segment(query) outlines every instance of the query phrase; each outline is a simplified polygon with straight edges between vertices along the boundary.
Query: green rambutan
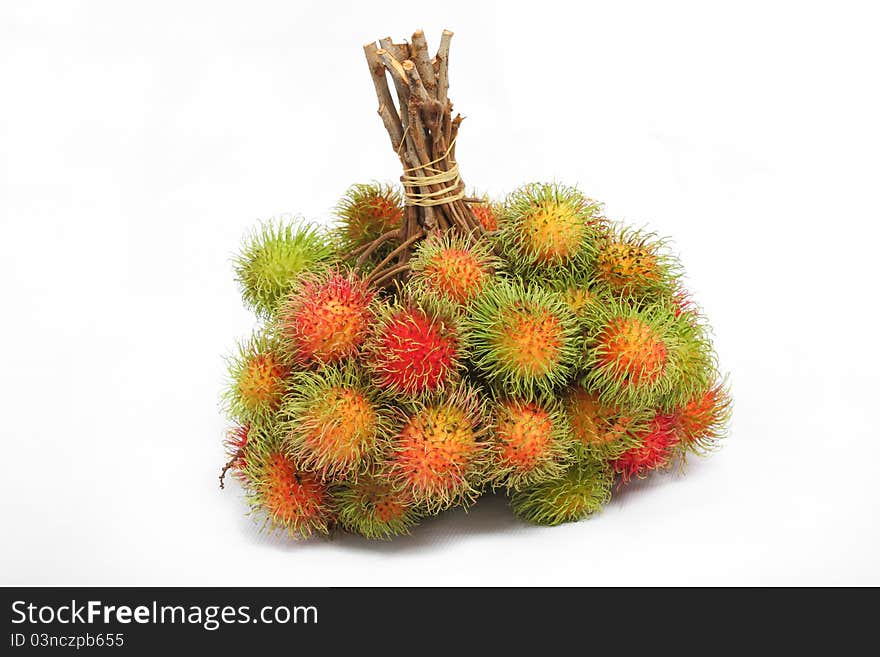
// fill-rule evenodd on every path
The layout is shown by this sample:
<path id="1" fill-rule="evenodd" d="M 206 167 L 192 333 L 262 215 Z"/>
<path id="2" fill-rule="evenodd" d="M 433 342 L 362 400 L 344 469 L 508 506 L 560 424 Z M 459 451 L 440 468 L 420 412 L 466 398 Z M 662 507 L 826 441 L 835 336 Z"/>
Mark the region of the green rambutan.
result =
<path id="1" fill-rule="evenodd" d="M 492 459 L 490 479 L 493 484 L 511 489 L 519 489 L 526 486 L 558 478 L 562 475 L 572 459 L 573 440 L 570 427 L 558 404 L 553 401 L 531 400 L 520 398 L 508 398 L 494 405 L 494 428 L 491 435 Z"/>
<path id="2" fill-rule="evenodd" d="M 515 514 L 522 519 L 533 523 L 545 525 L 556 525 L 579 520 L 599 511 L 610 500 L 613 474 L 605 462 L 595 459 L 584 459 L 569 467 L 560 478 L 540 483 L 514 492 L 511 497 L 511 506 Z"/>
<path id="3" fill-rule="evenodd" d="M 472 301 L 494 277 L 499 261 L 492 253 L 491 246 L 487 243 L 445 233 L 441 235 L 431 235 L 419 245 L 410 263 L 412 277 L 409 283 L 420 293 L 446 300 L 456 305 L 465 305 Z"/>
<path id="4" fill-rule="evenodd" d="M 353 273 L 344 273 L 336 268 L 320 273 L 303 276 L 278 307 L 277 330 L 286 354 L 299 365 L 308 366 L 317 363 L 337 362 L 356 355 L 365 340 L 374 317 L 373 301 L 375 294 L 361 277 Z"/>
<path id="5" fill-rule="evenodd" d="M 713 449 L 721 439 L 725 437 L 730 419 L 732 402 L 729 391 L 724 383 L 717 383 L 705 391 L 694 396 L 675 412 L 675 429 L 684 450 L 700 454 Z"/>
<path id="6" fill-rule="evenodd" d="M 700 328 L 675 315 L 670 304 L 663 302 L 638 303 L 629 299 L 604 298 L 602 303 L 591 304 L 587 314 L 587 333 L 589 337 L 583 366 L 585 373 L 584 382 L 589 389 L 595 390 L 603 403 L 628 408 L 662 407 L 670 411 L 692 396 L 694 386 L 704 387 L 704 382 L 713 370 L 710 346 Z"/>
<path id="7" fill-rule="evenodd" d="M 597 239 L 604 221 L 599 203 L 587 198 L 576 189 L 556 184 L 544 184 L 532 183 L 515 190 L 504 202 L 499 219 L 501 245 L 515 269 L 533 274 L 536 269 L 548 268 L 553 269 L 570 266 L 574 263 L 590 263 L 595 255 Z"/>
<path id="8" fill-rule="evenodd" d="M 442 391 L 457 380 L 463 351 L 461 336 L 454 310 L 446 304 L 408 299 L 388 305 L 379 314 L 366 348 L 374 383 L 379 388 L 407 398 L 416 398 Z"/>
<path id="9" fill-rule="evenodd" d="M 269 422 L 280 406 L 286 387 L 286 379 L 290 373 L 289 367 L 285 364 L 276 340 L 263 333 L 256 333 L 248 341 L 239 344 L 238 353 L 229 360 L 230 383 L 224 395 L 224 404 L 229 417 L 241 423 L 260 424 Z"/>
<path id="10" fill-rule="evenodd" d="M 392 429 L 392 412 L 380 393 L 366 381 L 352 363 L 342 367 L 326 366 L 318 372 L 301 372 L 295 375 L 281 410 L 281 427 L 286 451 L 305 469 L 316 471 L 321 477 L 354 478 L 366 471 L 380 446 L 381 441 L 387 439 Z"/>
<path id="11" fill-rule="evenodd" d="M 598 250 L 595 267 L 597 283 L 615 295 L 639 299 L 646 297 L 671 296 L 679 276 L 680 267 L 677 262 L 667 251 L 665 242 L 651 233 L 646 233 L 625 227 L 612 231 L 608 231 L 598 241 Z"/>
<path id="12" fill-rule="evenodd" d="M 265 317 L 272 316 L 279 301 L 285 297 L 301 273 L 317 270 L 329 263 L 334 256 L 334 249 L 325 236 L 316 228 L 295 220 L 272 220 L 260 224 L 257 229 L 246 238 L 239 254 L 234 261 L 236 279 L 240 286 L 245 304 L 256 313 Z"/>
<path id="13" fill-rule="evenodd" d="M 622 409 L 601 402 L 598 396 L 580 385 L 572 384 L 561 395 L 561 400 L 572 431 L 578 454 L 604 459 L 615 458 L 628 449 L 637 446 L 636 433 L 644 429 L 652 413 L 642 410 L 633 410 L 625 413 Z"/>
<path id="14" fill-rule="evenodd" d="M 271 532 L 278 530 L 286 531 L 291 537 L 306 537 L 315 532 L 328 533 L 332 516 L 328 489 L 318 476 L 299 467 L 291 457 L 278 448 L 270 447 L 277 440 L 269 439 L 262 450 L 250 450 L 245 475 L 249 484 L 249 502 L 254 513 L 264 518 L 263 528 Z"/>
<path id="15" fill-rule="evenodd" d="M 340 252 L 346 252 L 366 244 L 391 231 L 399 228 L 403 217 L 404 207 L 400 192 L 392 186 L 376 183 L 369 184 L 355 184 L 348 189 L 336 207 L 335 213 L 339 221 L 339 226 L 337 230 Z"/>
<path id="16" fill-rule="evenodd" d="M 462 385 L 450 394 L 437 396 L 428 402 L 417 403 L 405 417 L 402 428 L 392 442 L 391 454 L 384 466 L 384 474 L 397 490 L 427 512 L 436 513 L 455 504 L 466 505 L 474 500 L 478 494 L 477 486 L 484 477 L 488 454 L 488 447 L 485 436 L 490 427 L 480 398 L 473 388 Z"/>
<path id="17" fill-rule="evenodd" d="M 465 317 L 464 326 L 469 346 L 473 351 L 472 363 L 483 376 L 506 393 L 514 395 L 529 395 L 537 391 L 548 393 L 555 387 L 565 382 L 572 369 L 581 345 L 577 319 L 557 294 L 536 286 L 527 286 L 517 281 L 499 280 L 487 286 L 471 305 Z"/>
<path id="18" fill-rule="evenodd" d="M 679 373 L 678 383 L 661 399 L 660 406 L 667 411 L 672 411 L 711 387 L 719 377 L 715 353 L 709 336 L 710 328 L 695 306 L 682 313 L 677 301 L 665 302 L 675 317 L 673 325 L 677 345 L 676 354 L 676 362 Z"/>
<path id="19" fill-rule="evenodd" d="M 359 477 L 356 482 L 342 482 L 333 492 L 334 506 L 339 524 L 345 529 L 370 539 L 388 539 L 397 535 L 409 534 L 409 529 L 418 523 L 419 515 L 401 492 L 396 490 L 387 482 L 372 474 Z"/>

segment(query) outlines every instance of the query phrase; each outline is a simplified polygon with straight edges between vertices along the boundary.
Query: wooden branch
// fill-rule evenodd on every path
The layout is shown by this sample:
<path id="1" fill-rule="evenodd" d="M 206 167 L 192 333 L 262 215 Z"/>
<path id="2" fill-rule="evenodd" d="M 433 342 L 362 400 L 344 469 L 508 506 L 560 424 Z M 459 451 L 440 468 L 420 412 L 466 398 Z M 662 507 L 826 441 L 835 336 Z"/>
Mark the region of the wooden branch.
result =
<path id="1" fill-rule="evenodd" d="M 448 101 L 448 63 L 451 40 L 454 33 L 448 30 L 443 30 L 439 47 L 435 59 L 437 63 L 437 86 L 436 97 L 439 102 L 445 107 Z"/>
<path id="2" fill-rule="evenodd" d="M 394 43 L 390 37 L 386 37 L 379 40 L 380 47 L 388 51 L 397 61 L 401 62 L 411 57 L 409 44 L 405 43 Z"/>
<path id="3" fill-rule="evenodd" d="M 430 101 L 429 96 L 424 84 L 420 73 L 417 68 L 416 64 L 411 60 L 405 60 L 401 65 L 402 71 L 406 78 L 409 89 L 412 96 L 418 99 L 421 103 L 426 104 Z"/>
<path id="4" fill-rule="evenodd" d="M 392 147 L 398 152 L 403 138 L 403 130 L 400 118 L 395 109 L 393 100 L 388 85 L 384 67 L 377 54 L 378 50 L 375 43 L 364 44 L 364 50 L 379 104 L 378 112 L 392 141 Z"/>
<path id="5" fill-rule="evenodd" d="M 379 263 L 378 263 L 373 271 L 367 279 L 368 284 L 371 279 L 375 277 L 376 273 L 381 271 L 383 267 L 393 260 L 399 253 L 410 246 L 418 240 L 424 237 L 424 232 L 420 230 L 412 235 L 389 254 Z"/>
<path id="6" fill-rule="evenodd" d="M 401 232 L 399 228 L 387 232 L 371 242 L 364 252 L 359 256 L 353 268 L 358 268 L 362 266 L 377 248 L 387 241 L 399 236 Z"/>
<path id="7" fill-rule="evenodd" d="M 423 84 L 428 94 L 431 98 L 436 99 L 436 90 L 437 86 L 434 73 L 433 67 L 429 58 L 428 47 L 423 30 L 417 30 L 412 37 L 412 44 L 410 48 L 411 54 L 411 58 L 414 63 Z"/>
<path id="8" fill-rule="evenodd" d="M 372 285 L 379 287 L 386 285 L 394 277 L 402 273 L 409 271 L 409 264 L 405 263 L 397 266 L 387 271 L 380 277 L 372 281 Z"/>

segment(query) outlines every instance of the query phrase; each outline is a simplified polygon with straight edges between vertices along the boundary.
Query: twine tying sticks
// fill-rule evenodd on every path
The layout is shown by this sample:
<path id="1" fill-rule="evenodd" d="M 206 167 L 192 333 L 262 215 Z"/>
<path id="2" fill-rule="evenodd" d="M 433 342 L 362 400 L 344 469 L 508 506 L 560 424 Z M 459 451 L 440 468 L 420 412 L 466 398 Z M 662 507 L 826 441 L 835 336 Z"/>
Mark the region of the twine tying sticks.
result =
<path id="1" fill-rule="evenodd" d="M 452 203 L 465 197 L 465 191 L 459 175 L 459 168 L 457 162 L 453 162 L 449 170 L 443 171 L 433 166 L 447 158 L 454 146 L 457 136 L 443 155 L 423 165 L 405 169 L 401 181 L 405 191 L 406 205 L 428 207 Z M 427 187 L 441 185 L 440 189 L 429 191 Z M 420 171 L 422 175 L 412 175 Z M 404 133 L 402 144 L 406 136 Z"/>

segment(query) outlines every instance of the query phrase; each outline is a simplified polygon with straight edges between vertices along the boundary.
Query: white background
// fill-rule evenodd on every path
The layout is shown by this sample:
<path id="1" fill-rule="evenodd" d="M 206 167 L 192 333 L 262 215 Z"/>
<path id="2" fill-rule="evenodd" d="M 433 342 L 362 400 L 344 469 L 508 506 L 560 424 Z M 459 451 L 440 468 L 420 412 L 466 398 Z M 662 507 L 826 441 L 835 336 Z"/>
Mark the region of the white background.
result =
<path id="1" fill-rule="evenodd" d="M 880 535 L 877 283 L 880 158 L 877 19 L 867 2 L 663 2 L 411 2 L 403 3 L 2 2 L 0 13 L 0 430 L 2 437 L 0 584 L 880 584 Z M 360 45 L 380 36 L 405 37 L 422 26 L 433 48 L 443 27 L 454 30 L 450 95 L 466 118 L 457 148 L 465 182 L 497 195 L 531 179 L 571 182 L 607 204 L 608 215 L 670 235 L 683 259 L 691 287 L 714 324 L 721 363 L 730 372 L 736 403 L 731 437 L 718 455 L 692 463 L 686 476 L 660 476 L 627 490 L 591 521 L 550 529 L 521 525 L 498 498 L 427 522 L 411 537 L 374 545 L 352 537 L 296 543 L 257 534 L 236 486 L 217 487 L 224 422 L 218 409 L 226 352 L 253 326 L 233 283 L 230 259 L 244 233 L 257 219 L 291 212 L 325 222 L 338 196 L 352 181 L 394 180 L 401 172 L 380 121 Z"/>

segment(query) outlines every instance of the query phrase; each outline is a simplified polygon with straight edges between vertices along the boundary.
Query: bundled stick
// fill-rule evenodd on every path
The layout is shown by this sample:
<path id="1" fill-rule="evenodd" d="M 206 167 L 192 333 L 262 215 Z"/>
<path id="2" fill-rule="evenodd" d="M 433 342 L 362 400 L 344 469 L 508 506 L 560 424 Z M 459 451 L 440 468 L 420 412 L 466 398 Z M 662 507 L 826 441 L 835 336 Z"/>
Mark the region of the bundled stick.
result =
<path id="1" fill-rule="evenodd" d="M 406 196 L 406 208 L 400 229 L 383 235 L 357 253 L 359 265 L 384 242 L 395 239 L 400 243 L 375 269 L 370 277 L 372 283 L 383 285 L 406 273 L 412 246 L 420 239 L 433 232 L 452 230 L 465 235 L 481 234 L 482 226 L 469 207 L 455 157 L 455 145 L 462 116 L 452 117 L 452 103 L 448 97 L 448 61 L 452 32 L 444 30 L 436 56 L 430 58 L 424 33 L 420 29 L 413 34 L 411 43 L 395 43 L 389 38 L 366 44 L 364 49 L 379 103 L 378 111 L 404 170 L 401 180 Z M 392 81 L 397 99 L 396 105 L 388 81 L 388 75 Z"/>

